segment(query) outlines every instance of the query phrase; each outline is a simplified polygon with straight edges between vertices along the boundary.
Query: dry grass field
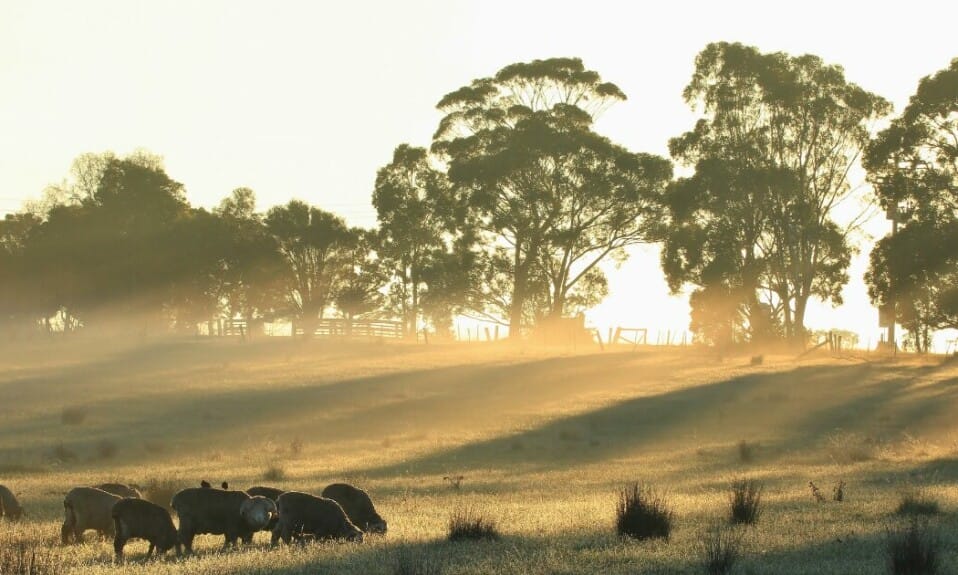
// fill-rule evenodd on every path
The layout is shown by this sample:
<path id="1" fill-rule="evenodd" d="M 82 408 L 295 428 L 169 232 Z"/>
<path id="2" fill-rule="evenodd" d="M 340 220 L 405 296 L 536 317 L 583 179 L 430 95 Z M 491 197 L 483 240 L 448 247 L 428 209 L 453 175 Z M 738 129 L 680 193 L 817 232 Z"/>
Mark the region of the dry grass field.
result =
<path id="1" fill-rule="evenodd" d="M 725 528 L 741 545 L 734 573 L 885 573 L 887 539 L 908 520 L 894 512 L 904 493 L 920 493 L 941 508 L 926 520 L 939 541 L 941 573 L 958 573 L 958 362 L 941 360 L 770 356 L 754 367 L 747 357 L 717 358 L 688 348 L 573 352 L 494 345 L 369 345 L 272 340 L 255 343 L 171 340 L 126 347 L 55 343 L 0 350 L 0 482 L 15 491 L 30 515 L 25 522 L 0 522 L 0 572 L 18 572 L 12 565 L 20 549 L 36 554 L 37 573 L 166 574 L 569 574 L 705 573 L 703 543 L 714 529 L 727 524 L 729 484 L 746 477 L 762 484 L 762 513 L 755 525 Z M 161 500 L 178 487 L 197 486 L 202 478 L 240 488 L 261 484 L 319 493 L 328 482 L 349 481 L 369 491 L 389 526 L 388 536 L 369 536 L 364 544 L 327 543 L 269 549 L 269 533 L 259 533 L 251 546 L 222 553 L 220 536 L 198 536 L 195 556 L 178 560 L 172 554 L 146 563 L 144 541 L 128 544 L 126 565 L 113 565 L 112 543 L 89 532 L 83 545 L 59 546 L 63 494 L 71 487 L 109 481 L 136 482 Z M 640 542 L 615 535 L 617 492 L 635 481 L 664 493 L 676 513 L 670 539 Z M 497 523 L 498 540 L 447 542 L 449 516 L 467 508 Z M 832 500 L 832 488 L 844 480 L 844 502 Z M 808 482 L 819 486 L 826 502 L 816 502 Z M 443 477 L 463 476 L 458 488 Z"/>

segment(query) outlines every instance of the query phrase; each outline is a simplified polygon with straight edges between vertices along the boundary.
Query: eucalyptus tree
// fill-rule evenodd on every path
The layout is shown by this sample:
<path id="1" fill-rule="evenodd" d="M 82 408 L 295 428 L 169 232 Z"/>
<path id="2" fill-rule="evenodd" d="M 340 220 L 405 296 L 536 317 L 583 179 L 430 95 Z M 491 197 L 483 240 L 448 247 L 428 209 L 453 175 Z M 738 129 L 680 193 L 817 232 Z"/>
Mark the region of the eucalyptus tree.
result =
<path id="1" fill-rule="evenodd" d="M 447 263 L 446 257 L 455 239 L 466 234 L 466 222 L 460 218 L 457 226 L 458 206 L 445 173 L 435 167 L 426 149 L 401 143 L 395 150 L 391 162 L 378 171 L 372 198 L 379 222 L 379 235 L 376 250 L 383 264 L 391 269 L 394 280 L 389 289 L 392 306 L 403 320 L 406 333 L 415 333 L 423 313 L 422 295 L 429 290 L 430 279 L 437 280 L 436 274 L 427 272 Z M 452 285 L 445 285 L 434 289 L 451 289 Z"/>
<path id="2" fill-rule="evenodd" d="M 263 215 L 255 211 L 255 193 L 249 188 L 241 187 L 232 191 L 230 195 L 222 200 L 214 212 L 219 218 L 226 237 L 221 268 L 218 275 L 220 283 L 220 297 L 230 318 L 238 317 L 246 320 L 250 334 L 255 334 L 262 322 L 275 316 L 285 307 L 285 295 L 284 288 L 289 270 L 275 238 L 268 232 Z"/>
<path id="3" fill-rule="evenodd" d="M 294 199 L 285 205 L 271 208 L 266 214 L 266 225 L 285 259 L 287 268 L 285 289 L 287 304 L 302 326 L 307 337 L 311 335 L 327 308 L 334 303 L 333 299 L 351 269 L 351 251 L 357 240 L 356 235 L 340 217 Z"/>
<path id="4" fill-rule="evenodd" d="M 948 67 L 922 79 L 902 114 L 874 139 L 865 155 L 865 167 L 882 205 L 900 223 L 899 233 L 880 239 L 871 254 L 871 263 L 866 279 L 872 301 L 880 306 L 895 306 L 898 318 L 908 331 L 919 351 L 927 350 L 933 330 L 958 327 L 958 57 Z"/>
<path id="5" fill-rule="evenodd" d="M 556 58 L 508 65 L 489 78 L 481 78 L 444 96 L 437 105 L 444 115 L 435 134 L 432 149 L 447 163 L 450 181 L 464 193 L 465 201 L 482 233 L 509 258 L 510 291 L 506 302 L 511 336 L 517 336 L 533 315 L 563 313 L 569 293 L 606 257 L 620 254 L 626 245 L 656 238 L 653 214 L 665 182 L 670 176 L 670 163 L 659 157 L 630 153 L 591 131 L 595 117 L 614 103 L 625 100 L 625 93 L 574 58 Z M 537 299 L 532 289 L 537 277 L 547 280 L 548 294 L 530 315 L 527 304 Z"/>
<path id="6" fill-rule="evenodd" d="M 701 108 L 703 116 L 692 130 L 669 143 L 673 156 L 695 169 L 695 174 L 679 183 L 668 198 L 672 219 L 662 262 L 673 290 L 686 283 L 728 294 L 738 303 L 735 313 L 741 313 L 754 335 L 758 326 L 769 327 L 766 319 L 778 320 L 787 337 L 800 341 L 805 336 L 804 317 L 811 296 L 839 304 L 853 249 L 848 235 L 861 223 L 857 217 L 841 224 L 836 221 L 836 209 L 855 193 L 849 176 L 868 141 L 870 124 L 891 110 L 887 101 L 846 80 L 842 69 L 811 55 L 765 54 L 742 44 L 711 43 L 697 56 L 695 71 L 683 95 L 690 105 Z"/>

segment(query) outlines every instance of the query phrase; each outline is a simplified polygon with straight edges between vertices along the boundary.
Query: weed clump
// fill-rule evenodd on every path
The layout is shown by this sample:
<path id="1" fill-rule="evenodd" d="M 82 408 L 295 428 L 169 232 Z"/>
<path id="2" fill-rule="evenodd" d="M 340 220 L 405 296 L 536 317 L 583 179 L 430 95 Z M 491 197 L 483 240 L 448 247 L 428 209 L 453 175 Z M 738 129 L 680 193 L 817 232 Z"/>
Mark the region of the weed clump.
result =
<path id="1" fill-rule="evenodd" d="M 119 448 L 117 444 L 111 440 L 105 439 L 97 443 L 95 447 L 96 458 L 103 460 L 111 459 L 116 456 Z"/>
<path id="2" fill-rule="evenodd" d="M 442 575 L 443 571 L 440 564 L 427 558 L 423 552 L 417 553 L 403 546 L 396 554 L 392 566 L 392 575 Z"/>
<path id="3" fill-rule="evenodd" d="M 69 406 L 63 408 L 61 412 L 61 422 L 65 425 L 81 425 L 85 421 L 88 414 L 87 408 L 83 406 Z"/>
<path id="4" fill-rule="evenodd" d="M 72 462 L 78 459 L 77 453 L 60 442 L 52 450 L 51 456 L 52 454 L 53 459 L 61 463 L 67 463 Z"/>
<path id="5" fill-rule="evenodd" d="M 938 572 L 941 554 L 940 550 L 941 544 L 936 532 L 924 521 L 912 516 L 907 526 L 888 533 L 885 549 L 887 557 L 889 571 L 894 575 L 933 575 Z"/>
<path id="6" fill-rule="evenodd" d="M 894 514 L 915 516 L 922 515 L 937 515 L 940 511 L 940 506 L 938 502 L 930 497 L 922 488 L 915 487 L 905 490 L 902 494 Z"/>
<path id="7" fill-rule="evenodd" d="M 708 575 L 727 575 L 731 572 L 741 555 L 741 539 L 732 528 L 721 525 L 709 530 L 702 542 L 704 572 Z"/>
<path id="8" fill-rule="evenodd" d="M 269 462 L 263 474 L 263 479 L 269 481 L 282 481 L 286 476 L 285 468 L 280 462 L 273 461 Z"/>
<path id="9" fill-rule="evenodd" d="M 616 530 L 619 535 L 626 536 L 641 540 L 656 538 L 668 539 L 670 536 L 674 513 L 665 496 L 657 493 L 650 487 L 641 487 L 636 482 L 620 491 L 616 511 Z"/>
<path id="10" fill-rule="evenodd" d="M 181 485 L 178 481 L 169 478 L 161 479 L 151 478 L 143 487 L 142 492 L 144 499 L 162 507 L 167 509 L 171 509 L 170 504 L 173 496 L 181 489 Z"/>
<path id="11" fill-rule="evenodd" d="M 740 479 L 732 482 L 729 498 L 730 522 L 734 524 L 754 524 L 761 514 L 761 503 L 762 487 L 758 482 L 752 479 Z"/>
<path id="12" fill-rule="evenodd" d="M 448 541 L 480 540 L 485 539 L 497 540 L 500 536 L 497 523 L 473 508 L 458 508 L 453 513 L 449 522 Z"/>
<path id="13" fill-rule="evenodd" d="M 754 461 L 756 452 L 758 445 L 755 443 L 751 443 L 741 439 L 737 446 L 739 461 L 743 463 L 750 463 Z"/>

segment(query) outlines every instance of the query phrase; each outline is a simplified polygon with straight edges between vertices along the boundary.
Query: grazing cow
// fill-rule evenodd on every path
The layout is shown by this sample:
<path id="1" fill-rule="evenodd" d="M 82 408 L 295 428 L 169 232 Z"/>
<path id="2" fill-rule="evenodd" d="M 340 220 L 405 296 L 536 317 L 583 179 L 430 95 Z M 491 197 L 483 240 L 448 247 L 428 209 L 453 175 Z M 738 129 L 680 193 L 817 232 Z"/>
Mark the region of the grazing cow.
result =
<path id="1" fill-rule="evenodd" d="M 227 490 L 208 487 L 184 489 L 173 496 L 171 506 L 178 514 L 180 523 L 179 532 L 180 539 L 187 553 L 192 553 L 192 541 L 196 534 L 224 534 L 224 548 L 236 545 L 236 540 L 241 537 L 244 542 L 250 542 L 254 533 L 262 529 L 276 514 L 276 503 L 264 497 L 251 497 L 244 491 Z"/>
<path id="2" fill-rule="evenodd" d="M 61 541 L 64 545 L 70 542 L 71 537 L 76 544 L 82 542 L 82 535 L 86 530 L 93 529 L 99 532 L 103 536 L 114 536 L 114 524 L 112 516 L 112 509 L 114 505 L 121 497 L 94 487 L 77 487 L 68 492 L 64 500 L 64 522 L 61 528 Z"/>
<path id="3" fill-rule="evenodd" d="M 363 532 L 351 522 L 341 506 L 331 499 L 314 496 L 310 494 L 295 491 L 283 493 L 278 499 L 279 521 L 272 533 L 271 544 L 275 545 L 280 538 L 288 545 L 293 536 L 311 535 L 317 539 L 342 539 L 363 542 Z"/>
<path id="4" fill-rule="evenodd" d="M 127 541 L 134 538 L 146 539 L 150 544 L 146 557 L 151 557 L 155 549 L 159 555 L 175 547 L 177 556 L 181 556 L 181 546 L 176 529 L 169 513 L 166 509 L 151 502 L 134 498 L 123 498 L 113 506 L 112 515 L 115 530 L 114 547 L 117 561 L 121 562 L 123 558 L 123 549 Z"/>
<path id="5" fill-rule="evenodd" d="M 366 532 L 385 534 L 387 530 L 387 523 L 377 512 L 370 498 L 366 492 L 349 484 L 341 483 L 334 483 L 323 489 L 322 496 L 335 501 L 343 508 L 351 522 Z"/>
<path id="6" fill-rule="evenodd" d="M 10 520 L 18 520 L 26 515 L 25 512 L 14 493 L 6 486 L 0 484 L 0 517 L 4 517 Z"/>

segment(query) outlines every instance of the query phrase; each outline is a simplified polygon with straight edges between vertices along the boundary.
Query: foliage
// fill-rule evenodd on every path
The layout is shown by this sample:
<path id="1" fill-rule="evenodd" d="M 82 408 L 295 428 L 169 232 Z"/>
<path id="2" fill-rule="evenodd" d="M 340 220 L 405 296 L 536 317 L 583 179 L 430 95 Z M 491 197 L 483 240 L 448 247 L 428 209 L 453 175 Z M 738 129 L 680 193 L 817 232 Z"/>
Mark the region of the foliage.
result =
<path id="1" fill-rule="evenodd" d="M 294 199 L 284 206 L 277 206 L 268 210 L 265 221 L 267 228 L 277 243 L 287 263 L 289 271 L 286 275 L 284 288 L 287 304 L 301 323 L 307 336 L 311 335 L 314 327 L 347 279 L 352 268 L 353 249 L 358 240 L 357 233 L 349 228 L 340 217 Z"/>
<path id="2" fill-rule="evenodd" d="M 729 519 L 731 523 L 740 524 L 755 524 L 762 512 L 761 504 L 762 488 L 758 482 L 752 479 L 741 479 L 732 482 L 729 497 Z"/>
<path id="3" fill-rule="evenodd" d="M 392 306 L 404 321 L 406 333 L 414 333 L 426 312 L 424 299 L 430 300 L 430 315 L 444 318 L 452 315 L 456 300 L 456 283 L 448 281 L 448 275 L 464 275 L 469 271 L 454 265 L 464 262 L 454 256 L 453 247 L 458 239 L 469 235 L 468 225 L 462 216 L 460 204 L 453 195 L 446 174 L 433 166 L 427 150 L 402 144 L 395 149 L 391 163 L 378 171 L 372 199 L 380 223 L 377 251 L 385 266 L 389 267 L 394 281 L 390 291 Z"/>
<path id="4" fill-rule="evenodd" d="M 570 293 L 605 257 L 623 258 L 626 245 L 656 239 L 658 197 L 671 174 L 670 162 L 656 156 L 632 153 L 591 131 L 595 116 L 613 103 L 626 97 L 616 85 L 602 81 L 598 73 L 586 69 L 580 59 L 556 58 L 509 65 L 492 77 L 479 79 L 443 97 L 437 106 L 445 114 L 434 137 L 433 151 L 448 163 L 448 173 L 452 184 L 463 191 L 470 218 L 498 253 L 488 262 L 499 264 L 490 269 L 507 277 L 508 291 L 496 290 L 489 294 L 496 301 L 480 310 L 505 306 L 511 335 L 516 337 L 530 316 L 565 314 Z M 544 288 L 536 297 L 534 285 L 540 281 Z M 531 302 L 535 308 L 530 315 L 527 307 Z"/>
<path id="5" fill-rule="evenodd" d="M 872 252 L 866 279 L 872 301 L 882 307 L 895 306 L 897 320 L 907 329 L 918 351 L 928 351 L 931 330 L 958 327 L 958 222 L 958 112 L 958 59 L 953 59 L 949 67 L 922 79 L 904 112 L 875 138 L 867 150 L 864 163 L 882 206 L 900 223 L 898 232 L 879 241 Z"/>
<path id="6" fill-rule="evenodd" d="M 620 535 L 642 540 L 656 538 L 669 539 L 674 518 L 674 513 L 666 498 L 647 486 L 641 487 L 636 483 L 620 491 L 616 511 L 616 532 Z"/>
<path id="7" fill-rule="evenodd" d="M 721 316 L 703 325 L 737 324 L 725 334 L 729 336 L 742 329 L 750 340 L 774 337 L 779 324 L 785 336 L 795 341 L 804 340 L 804 317 L 808 299 L 814 297 L 839 304 L 853 248 L 847 239 L 858 220 L 843 227 L 834 221 L 834 209 L 852 193 L 848 175 L 868 139 L 868 124 L 888 112 L 888 102 L 846 81 L 842 69 L 809 55 L 795 57 L 782 53 L 765 54 L 742 44 L 712 43 L 697 56 L 695 72 L 683 95 L 690 105 L 703 107 L 704 115 L 690 131 L 670 141 L 670 151 L 675 159 L 695 169 L 694 174 L 671 185 L 666 201 L 671 218 L 662 257 L 663 268 L 673 292 L 689 282 L 707 293 L 727 293 L 732 300 L 717 299 Z"/>
<path id="8" fill-rule="evenodd" d="M 702 540 L 702 550 L 704 557 L 703 565 L 706 575 L 726 575 L 730 574 L 741 555 L 741 537 L 731 528 L 719 525 L 711 529 Z"/>
<path id="9" fill-rule="evenodd" d="M 500 535 L 496 521 L 487 517 L 479 511 L 473 508 L 459 507 L 451 515 L 448 528 L 448 540 L 453 542 L 469 540 L 498 539 Z"/>
<path id="10" fill-rule="evenodd" d="M 894 575 L 933 575 L 938 572 L 941 561 L 941 542 L 936 532 L 928 523 L 917 518 L 911 518 L 906 527 L 891 531 L 887 535 L 885 552 L 886 550 L 889 571 Z"/>

